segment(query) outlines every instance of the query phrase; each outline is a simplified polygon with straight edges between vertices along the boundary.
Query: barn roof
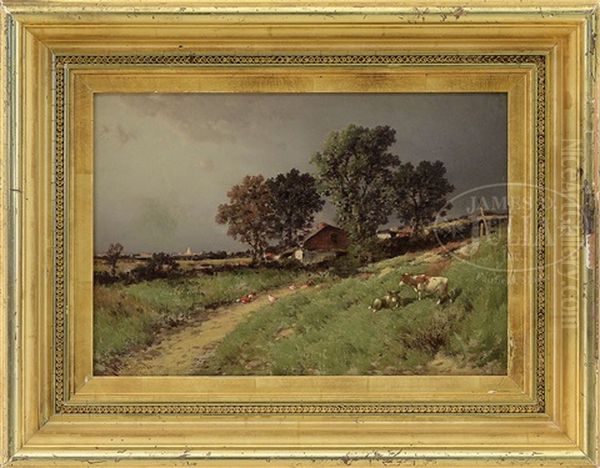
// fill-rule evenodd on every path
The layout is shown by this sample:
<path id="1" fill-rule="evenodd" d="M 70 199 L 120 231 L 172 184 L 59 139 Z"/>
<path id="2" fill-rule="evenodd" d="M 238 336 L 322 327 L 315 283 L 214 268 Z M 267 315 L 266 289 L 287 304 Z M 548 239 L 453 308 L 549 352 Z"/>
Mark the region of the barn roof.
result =
<path id="1" fill-rule="evenodd" d="M 343 231 L 343 229 L 337 227 L 323 222 L 318 225 L 313 231 L 309 232 L 305 238 L 303 239 L 302 243 L 304 243 L 324 230 L 330 228 L 339 231 Z"/>

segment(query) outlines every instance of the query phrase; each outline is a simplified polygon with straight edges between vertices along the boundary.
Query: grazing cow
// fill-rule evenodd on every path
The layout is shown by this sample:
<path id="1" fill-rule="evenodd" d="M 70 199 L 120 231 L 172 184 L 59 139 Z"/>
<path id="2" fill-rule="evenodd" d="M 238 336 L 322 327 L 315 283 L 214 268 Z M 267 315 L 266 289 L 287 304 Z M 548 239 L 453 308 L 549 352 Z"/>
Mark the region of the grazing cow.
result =
<path id="1" fill-rule="evenodd" d="M 408 285 L 414 290 L 420 301 L 423 293 L 437 296 L 438 298 L 437 304 L 440 304 L 448 298 L 448 278 L 439 276 L 429 276 L 424 274 L 418 275 L 412 275 L 405 273 L 401 276 L 400 285 Z"/>

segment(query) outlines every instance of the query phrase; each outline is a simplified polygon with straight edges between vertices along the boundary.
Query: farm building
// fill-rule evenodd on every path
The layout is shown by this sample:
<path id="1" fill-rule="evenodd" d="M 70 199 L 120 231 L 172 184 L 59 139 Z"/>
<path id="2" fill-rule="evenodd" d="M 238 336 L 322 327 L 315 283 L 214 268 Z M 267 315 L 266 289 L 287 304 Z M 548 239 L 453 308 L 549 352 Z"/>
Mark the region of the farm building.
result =
<path id="1" fill-rule="evenodd" d="M 481 210 L 478 212 L 457 218 L 442 220 L 424 227 L 424 234 L 426 239 L 435 240 L 442 243 L 465 239 L 485 236 L 493 233 L 497 231 L 502 227 L 508 225 L 508 216 L 507 212 L 503 212 L 487 210 Z M 410 228 L 406 227 L 393 227 L 377 231 L 377 238 L 382 241 L 393 242 L 397 248 L 408 246 L 410 241 L 414 234 Z"/>
<path id="2" fill-rule="evenodd" d="M 433 234 L 439 240 L 444 242 L 461 239 L 480 237 L 496 232 L 500 227 L 508 225 L 508 214 L 504 212 L 481 211 L 470 215 L 448 220 L 430 225 L 426 230 L 426 234 Z"/>
<path id="3" fill-rule="evenodd" d="M 320 223 L 317 228 L 306 236 L 302 243 L 302 247 L 306 250 L 317 251 L 346 251 L 350 244 L 350 242 L 346 232 L 342 229 L 325 223 Z"/>
<path id="4" fill-rule="evenodd" d="M 404 227 L 400 227 L 398 228 L 390 228 L 377 231 L 377 238 L 381 240 L 404 238 L 409 239 L 412 235 L 412 229 Z"/>
<path id="5" fill-rule="evenodd" d="M 140 252 L 142 253 L 137 253 L 133 255 L 133 257 L 139 260 L 148 260 L 152 258 L 152 253 L 146 252 Z"/>
<path id="6" fill-rule="evenodd" d="M 296 259 L 305 263 L 312 263 L 319 262 L 346 252 L 350 244 L 350 241 L 347 234 L 344 230 L 326 223 L 320 223 L 313 231 L 306 236 L 299 247 L 286 252 L 281 257 L 292 256 Z"/>
<path id="7" fill-rule="evenodd" d="M 191 250 L 191 247 L 187 247 L 186 251 L 184 252 L 179 253 L 175 253 L 171 256 L 179 260 L 193 260 L 196 254 Z"/>
<path id="8" fill-rule="evenodd" d="M 483 209 L 481 212 L 474 215 L 471 218 L 473 225 L 474 236 L 483 236 L 495 232 L 499 227 L 508 224 L 508 214 L 504 212 L 484 211 Z"/>

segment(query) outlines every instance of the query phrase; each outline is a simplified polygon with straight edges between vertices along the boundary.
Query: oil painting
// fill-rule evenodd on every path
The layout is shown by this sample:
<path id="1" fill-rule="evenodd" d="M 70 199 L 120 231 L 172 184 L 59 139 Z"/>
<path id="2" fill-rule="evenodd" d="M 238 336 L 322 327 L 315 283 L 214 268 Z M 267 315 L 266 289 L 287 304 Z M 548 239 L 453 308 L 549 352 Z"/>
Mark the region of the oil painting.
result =
<path id="1" fill-rule="evenodd" d="M 191 93 L 187 94 L 132 94 L 96 94 L 94 108 L 94 375 L 298 375 L 506 375 L 507 369 L 508 274 L 507 131 L 506 93 L 278 94 Z"/>

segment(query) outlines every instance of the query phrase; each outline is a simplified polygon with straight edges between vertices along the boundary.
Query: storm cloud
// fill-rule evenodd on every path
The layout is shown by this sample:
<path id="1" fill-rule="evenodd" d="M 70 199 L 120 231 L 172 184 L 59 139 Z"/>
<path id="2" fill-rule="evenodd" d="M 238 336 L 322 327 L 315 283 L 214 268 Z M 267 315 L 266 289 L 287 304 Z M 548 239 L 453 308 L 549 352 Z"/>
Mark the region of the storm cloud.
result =
<path id="1" fill-rule="evenodd" d="M 505 183 L 507 168 L 507 114 L 505 94 L 432 94 L 100 94 L 95 96 L 95 225 L 95 252 L 103 252 L 112 242 L 121 242 L 128 252 L 153 251 L 181 252 L 190 246 L 194 251 L 223 249 L 236 250 L 247 248 L 226 236 L 226 227 L 215 223 L 217 205 L 226 201 L 228 189 L 248 174 L 262 174 L 267 177 L 295 168 L 311 172 L 310 156 L 321 149 L 323 142 L 331 131 L 342 129 L 351 123 L 364 126 L 388 125 L 396 130 L 396 142 L 392 149 L 403 161 L 440 160 L 446 164 L 449 180 L 456 187 L 453 196 L 479 186 Z M 334 211 L 330 205 L 317 217 L 317 221 L 333 221 Z M 492 189 L 494 195 L 503 196 L 504 188 Z M 456 206 L 454 212 L 459 215 L 464 207 Z"/>

